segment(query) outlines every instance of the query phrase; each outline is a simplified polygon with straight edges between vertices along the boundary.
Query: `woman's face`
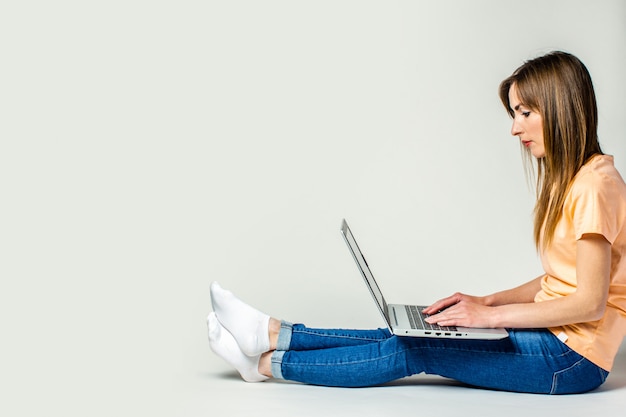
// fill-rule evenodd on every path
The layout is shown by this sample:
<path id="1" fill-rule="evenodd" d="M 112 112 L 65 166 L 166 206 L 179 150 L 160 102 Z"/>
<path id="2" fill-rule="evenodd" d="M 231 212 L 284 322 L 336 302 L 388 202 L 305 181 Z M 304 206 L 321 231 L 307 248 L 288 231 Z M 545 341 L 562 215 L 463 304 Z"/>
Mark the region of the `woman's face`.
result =
<path id="1" fill-rule="evenodd" d="M 542 118 L 540 114 L 532 110 L 527 106 L 521 102 L 518 96 L 515 84 L 512 84 L 509 90 L 509 101 L 513 115 L 513 122 L 511 134 L 518 137 L 523 145 L 530 150 L 531 154 L 536 158 L 541 158 L 545 157 L 545 150 L 543 134 L 543 125 Z"/>

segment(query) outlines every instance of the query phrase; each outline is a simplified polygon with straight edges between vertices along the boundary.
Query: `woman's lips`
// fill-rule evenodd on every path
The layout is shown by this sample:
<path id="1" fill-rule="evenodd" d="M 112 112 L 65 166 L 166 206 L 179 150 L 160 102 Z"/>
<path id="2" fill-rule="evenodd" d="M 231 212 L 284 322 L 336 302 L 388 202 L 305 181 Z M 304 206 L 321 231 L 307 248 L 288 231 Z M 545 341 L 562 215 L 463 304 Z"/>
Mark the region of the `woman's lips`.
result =
<path id="1" fill-rule="evenodd" d="M 532 142 L 533 141 L 523 140 L 522 139 L 522 143 L 525 147 L 529 147 Z"/>

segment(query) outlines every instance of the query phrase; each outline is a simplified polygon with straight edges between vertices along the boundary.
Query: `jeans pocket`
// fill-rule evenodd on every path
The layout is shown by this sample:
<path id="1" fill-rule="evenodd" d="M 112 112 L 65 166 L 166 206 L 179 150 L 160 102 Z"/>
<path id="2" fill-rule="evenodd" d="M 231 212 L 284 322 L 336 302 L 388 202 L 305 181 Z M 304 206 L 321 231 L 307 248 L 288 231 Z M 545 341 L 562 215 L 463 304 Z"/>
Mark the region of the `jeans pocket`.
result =
<path id="1" fill-rule="evenodd" d="M 550 394 L 573 394 L 586 392 L 595 389 L 604 383 L 609 373 L 591 362 L 584 358 L 579 360 L 567 368 L 553 374 L 553 382 Z"/>

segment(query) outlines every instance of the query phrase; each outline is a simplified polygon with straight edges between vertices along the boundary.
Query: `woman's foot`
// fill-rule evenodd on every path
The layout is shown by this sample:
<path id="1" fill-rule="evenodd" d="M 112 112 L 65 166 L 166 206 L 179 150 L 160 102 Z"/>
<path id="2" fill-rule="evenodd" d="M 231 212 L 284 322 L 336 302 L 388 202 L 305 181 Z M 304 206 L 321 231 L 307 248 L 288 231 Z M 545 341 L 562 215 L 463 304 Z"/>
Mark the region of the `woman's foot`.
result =
<path id="1" fill-rule="evenodd" d="M 211 297 L 213 308 L 220 323 L 230 332 L 245 355 L 253 357 L 257 356 L 270 350 L 269 330 L 270 322 L 270 316 L 263 313 L 257 310 L 238 299 L 233 293 L 220 287 L 216 281 L 211 284 Z"/>
<path id="2" fill-rule="evenodd" d="M 270 377 L 259 373 L 259 362 L 261 355 L 251 357 L 243 353 L 235 339 L 220 323 L 217 318 L 215 313 L 211 312 L 207 319 L 208 330 L 210 347 L 214 352 L 237 370 L 245 381 L 250 382 L 257 382 L 264 381 Z"/>

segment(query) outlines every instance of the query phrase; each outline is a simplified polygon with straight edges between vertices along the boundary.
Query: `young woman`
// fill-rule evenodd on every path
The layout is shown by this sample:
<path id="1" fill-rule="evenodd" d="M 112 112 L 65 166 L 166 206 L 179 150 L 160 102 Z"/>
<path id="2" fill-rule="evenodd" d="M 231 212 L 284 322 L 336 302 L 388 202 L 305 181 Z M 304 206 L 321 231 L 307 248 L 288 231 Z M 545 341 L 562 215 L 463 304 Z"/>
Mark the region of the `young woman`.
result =
<path id="1" fill-rule="evenodd" d="M 513 120 L 512 135 L 518 137 L 530 162 L 536 160 L 537 188 L 534 227 L 534 237 L 545 271 L 542 275 L 516 288 L 481 297 L 458 293 L 436 302 L 424 311 L 431 315 L 428 321 L 444 326 L 485 327 L 505 327 L 510 329 L 510 337 L 496 341 L 416 338 L 393 336 L 386 330 L 333 330 L 315 329 L 278 320 L 254 309 L 214 282 L 211 287 L 213 310 L 208 317 L 209 339 L 212 350 L 236 368 L 245 381 L 260 381 L 273 377 L 319 385 L 353 387 L 375 385 L 418 373 L 436 374 L 479 387 L 519 392 L 554 394 L 582 393 L 598 387 L 605 381 L 626 330 L 626 185 L 614 166 L 612 157 L 603 154 L 597 139 L 597 107 L 591 79 L 585 66 L 574 56 L 561 52 L 554 52 L 525 63 L 500 84 L 500 98 Z"/>

